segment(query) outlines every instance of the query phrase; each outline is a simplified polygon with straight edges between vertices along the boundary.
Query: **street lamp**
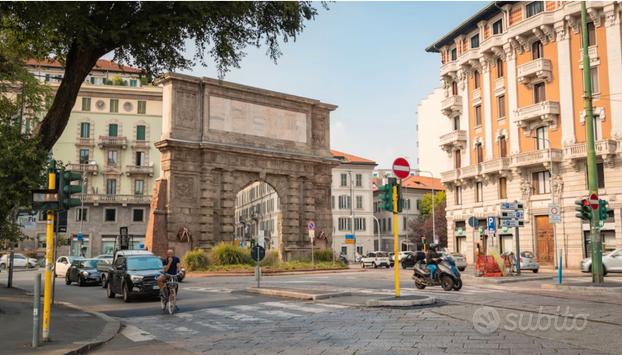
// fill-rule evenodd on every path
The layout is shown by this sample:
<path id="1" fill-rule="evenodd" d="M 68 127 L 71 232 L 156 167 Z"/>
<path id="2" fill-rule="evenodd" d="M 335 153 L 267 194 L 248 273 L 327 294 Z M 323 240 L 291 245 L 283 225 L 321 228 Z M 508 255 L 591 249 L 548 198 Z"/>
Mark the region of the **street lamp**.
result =
<path id="1" fill-rule="evenodd" d="M 376 250 L 380 250 L 382 249 L 381 246 L 380 229 L 380 224 L 378 219 L 376 216 L 372 216 L 376 224 L 377 228 L 377 233 L 378 245 Z"/>
<path id="2" fill-rule="evenodd" d="M 438 242 L 435 231 L 435 188 L 433 187 L 431 188 L 432 192 L 432 227 L 433 239 L 434 243 L 438 244 Z M 429 174 L 433 179 L 434 175 L 431 171 L 430 171 L 415 169 L 414 170 L 415 172 L 420 173 L 424 173 Z"/>

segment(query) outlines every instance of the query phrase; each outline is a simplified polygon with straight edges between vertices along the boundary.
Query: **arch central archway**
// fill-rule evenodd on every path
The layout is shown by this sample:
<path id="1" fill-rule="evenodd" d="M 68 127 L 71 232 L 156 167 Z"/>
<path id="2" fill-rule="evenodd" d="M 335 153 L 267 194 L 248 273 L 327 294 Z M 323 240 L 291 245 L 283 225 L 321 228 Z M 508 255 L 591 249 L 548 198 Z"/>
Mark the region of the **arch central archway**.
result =
<path id="1" fill-rule="evenodd" d="M 338 164 L 330 154 L 329 139 L 330 114 L 336 107 L 319 101 L 211 79 L 170 74 L 160 81 L 163 86 L 163 137 L 155 146 L 161 151 L 162 171 L 160 180 L 156 183 L 147 233 L 146 246 L 158 254 L 169 247 L 174 247 L 179 255 L 190 247 L 175 238 L 179 230 L 186 227 L 193 236 L 194 246 L 207 249 L 220 242 L 234 242 L 236 234 L 235 201 L 237 192 L 255 181 L 262 181 L 273 187 L 279 197 L 282 216 L 282 255 L 285 260 L 310 253 L 310 242 L 306 228 L 308 221 L 314 221 L 317 229 L 328 241 L 332 240 L 331 187 L 331 169 Z"/>

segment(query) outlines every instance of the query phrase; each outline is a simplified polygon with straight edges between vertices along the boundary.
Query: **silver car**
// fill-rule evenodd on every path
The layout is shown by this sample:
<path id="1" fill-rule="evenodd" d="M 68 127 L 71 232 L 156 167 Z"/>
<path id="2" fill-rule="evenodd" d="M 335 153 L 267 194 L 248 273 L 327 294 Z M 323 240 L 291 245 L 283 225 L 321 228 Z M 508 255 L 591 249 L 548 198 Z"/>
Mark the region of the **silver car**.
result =
<path id="1" fill-rule="evenodd" d="M 530 251 L 522 251 L 520 257 L 520 269 L 523 270 L 532 270 L 533 273 L 538 273 L 539 269 L 539 264 L 535 259 L 535 258 L 534 254 Z"/>
<path id="2" fill-rule="evenodd" d="M 461 254 L 456 252 L 444 251 L 442 253 L 443 256 L 450 256 L 454 261 L 459 271 L 463 271 L 466 269 L 467 265 L 466 258 Z"/>
<path id="3" fill-rule="evenodd" d="M 603 254 L 602 260 L 603 264 L 603 269 L 605 275 L 609 272 L 622 272 L 622 248 L 608 253 Z M 581 261 L 580 267 L 582 272 L 591 272 L 592 262 L 591 258 L 586 258 Z"/>

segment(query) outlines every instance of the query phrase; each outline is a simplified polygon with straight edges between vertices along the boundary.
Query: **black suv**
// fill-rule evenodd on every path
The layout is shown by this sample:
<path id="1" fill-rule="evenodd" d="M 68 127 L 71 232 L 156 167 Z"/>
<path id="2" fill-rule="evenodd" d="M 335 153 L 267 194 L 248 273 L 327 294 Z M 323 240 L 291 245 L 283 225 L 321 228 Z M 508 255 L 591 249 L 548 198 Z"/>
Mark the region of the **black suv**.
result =
<path id="1" fill-rule="evenodd" d="M 129 302 L 133 296 L 154 297 L 159 297 L 159 289 L 156 281 L 158 277 L 163 270 L 163 267 L 161 259 L 152 255 L 118 255 L 113 263 L 112 268 L 109 272 L 107 290 L 107 297 L 114 298 L 117 293 L 122 294 L 124 302 Z"/>

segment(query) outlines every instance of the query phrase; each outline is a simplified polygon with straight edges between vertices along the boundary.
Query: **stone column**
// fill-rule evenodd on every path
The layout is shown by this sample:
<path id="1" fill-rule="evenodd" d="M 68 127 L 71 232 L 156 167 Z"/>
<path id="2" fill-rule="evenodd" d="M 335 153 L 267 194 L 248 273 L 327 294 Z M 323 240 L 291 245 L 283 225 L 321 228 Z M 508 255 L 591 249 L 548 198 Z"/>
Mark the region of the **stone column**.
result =
<path id="1" fill-rule="evenodd" d="M 494 142 L 492 128 L 492 101 L 491 96 L 490 73 L 490 66 L 487 58 L 480 58 L 480 62 L 483 74 L 483 82 L 481 95 L 484 108 L 484 126 L 485 130 L 484 145 L 486 153 L 485 160 L 492 160 L 493 156 L 493 146 L 492 142 Z"/>
<path id="2" fill-rule="evenodd" d="M 286 211 L 284 218 L 284 238 L 285 250 L 297 247 L 300 239 L 300 215 L 301 199 L 300 195 L 301 185 L 296 176 L 289 175 L 287 179 L 288 183 L 287 198 L 287 206 L 283 206 L 284 211 Z"/>
<path id="3" fill-rule="evenodd" d="M 560 109 L 562 136 L 562 144 L 571 144 L 575 142 L 574 111 L 573 107 L 572 76 L 571 55 L 570 50 L 569 35 L 567 27 L 563 20 L 554 24 L 557 41 L 558 59 L 558 74 L 560 90 Z"/>
<path id="4" fill-rule="evenodd" d="M 510 150 L 510 154 L 516 154 L 520 152 L 519 137 L 519 129 L 515 119 L 518 102 L 517 95 L 517 84 L 516 59 L 514 51 L 510 43 L 506 43 L 503 47 L 506 55 L 507 79 L 506 95 L 508 99 L 508 110 L 509 122 Z"/>
<path id="5" fill-rule="evenodd" d="M 216 170 L 209 168 L 203 168 L 202 170 L 200 190 L 200 213 L 199 217 L 200 229 L 200 235 L 194 237 L 200 247 L 204 243 L 210 247 L 214 245 L 216 236 L 214 232 L 215 228 L 215 221 L 213 212 L 215 209 L 215 201 L 217 197 L 217 187 L 219 186 L 216 182 Z"/>
<path id="6" fill-rule="evenodd" d="M 608 69 L 609 91 L 613 94 L 617 94 L 622 93 L 622 40 L 621 35 L 619 7 L 614 2 L 604 7 L 605 17 L 606 36 L 607 48 Z M 612 124 L 611 131 L 611 137 L 622 138 L 622 104 L 612 101 L 610 106 L 611 110 L 611 120 Z"/>
<path id="7" fill-rule="evenodd" d="M 236 193 L 233 189 L 233 173 L 227 170 L 222 172 L 222 178 L 221 182 L 222 190 L 220 209 L 221 221 L 221 231 L 222 235 L 220 237 L 216 237 L 217 240 L 228 241 L 233 241 L 235 228 L 234 227 L 234 214 Z"/>

